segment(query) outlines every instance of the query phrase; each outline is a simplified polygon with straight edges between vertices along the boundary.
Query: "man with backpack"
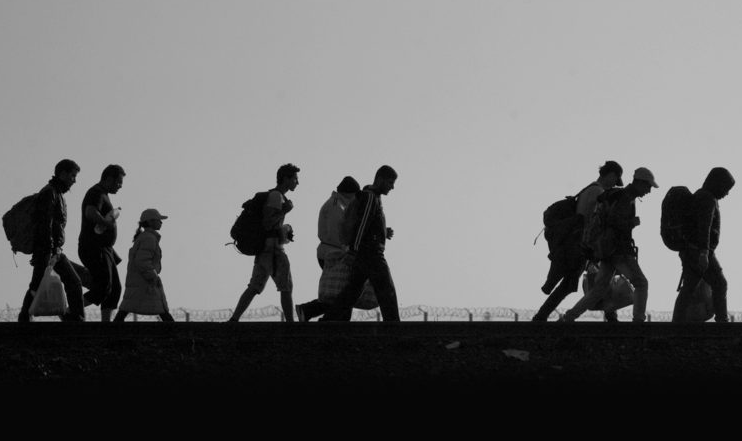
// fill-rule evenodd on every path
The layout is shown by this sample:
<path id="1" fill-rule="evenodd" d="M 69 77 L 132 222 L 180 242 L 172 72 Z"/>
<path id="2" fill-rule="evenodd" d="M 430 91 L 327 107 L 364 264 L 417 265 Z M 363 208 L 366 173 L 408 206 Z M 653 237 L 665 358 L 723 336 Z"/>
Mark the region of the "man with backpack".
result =
<path id="1" fill-rule="evenodd" d="M 101 306 L 101 322 L 110 322 L 112 311 L 117 308 L 122 289 L 117 268 L 121 260 L 113 248 L 117 237 L 117 229 L 116 218 L 118 210 L 113 207 L 108 194 L 116 194 L 122 186 L 125 173 L 123 168 L 119 165 L 111 164 L 104 168 L 100 181 L 91 187 L 84 196 L 82 203 L 82 220 L 78 243 L 78 254 L 82 263 L 89 271 L 91 278 L 91 288 L 84 296 L 85 305 L 93 304 Z"/>
<path id="2" fill-rule="evenodd" d="M 365 282 L 369 279 L 377 297 L 382 316 L 384 321 L 400 321 L 396 292 L 389 268 L 384 255 L 386 240 L 392 238 L 393 230 L 387 227 L 381 200 L 381 195 L 387 195 L 393 189 L 398 176 L 396 171 L 388 165 L 383 165 L 376 172 L 373 184 L 365 186 L 362 191 L 358 192 L 355 201 L 346 210 L 346 217 L 343 226 L 343 238 L 349 249 L 344 259 L 350 260 L 351 273 L 347 284 L 339 294 L 335 302 L 323 316 L 322 321 L 349 321 L 352 315 L 352 308 L 362 293 Z"/>
<path id="3" fill-rule="evenodd" d="M 85 321 L 82 291 L 82 285 L 79 277 L 68 259 L 62 251 L 65 240 L 65 229 L 67 217 L 66 203 L 63 195 L 69 190 L 76 181 L 80 168 L 75 162 L 69 159 L 64 159 L 55 165 L 54 175 L 48 183 L 37 194 L 32 214 L 32 225 L 28 226 L 33 229 L 33 249 L 31 263 L 33 267 L 32 278 L 24 298 L 18 318 L 18 322 L 27 322 L 31 320 L 29 310 L 47 267 L 54 257 L 56 261 L 53 268 L 60 277 L 65 289 L 69 310 L 60 317 L 63 321 Z"/>
<path id="4" fill-rule="evenodd" d="M 682 265 L 682 286 L 675 302 L 672 322 L 687 322 L 686 312 L 691 303 L 698 284 L 703 280 L 711 286 L 714 312 L 714 321 L 719 322 L 728 322 L 727 299 L 727 281 L 715 254 L 719 242 L 720 230 L 720 219 L 719 200 L 725 197 L 736 182 L 727 168 L 716 167 L 709 172 L 701 188 L 694 193 L 689 199 L 687 222 L 683 229 L 686 245 L 679 252 Z"/>
<path id="5" fill-rule="evenodd" d="M 261 227 L 265 233 L 265 242 L 260 251 L 255 256 L 252 275 L 248 286 L 241 296 L 229 321 L 238 322 L 242 314 L 246 311 L 254 297 L 263 291 L 269 277 L 272 278 L 281 296 L 281 304 L 286 322 L 294 322 L 293 314 L 294 310 L 292 296 L 293 286 L 289 260 L 284 250 L 284 245 L 293 239 L 293 232 L 289 224 L 284 225 L 285 215 L 293 209 L 293 203 L 284 196 L 289 191 L 294 191 L 298 185 L 298 173 L 300 169 L 295 165 L 288 163 L 281 166 L 277 172 L 277 187 L 269 191 L 262 210 L 262 223 Z"/>
<path id="6" fill-rule="evenodd" d="M 575 196 L 576 204 L 574 217 L 563 222 L 570 231 L 563 233 L 564 238 L 558 243 L 552 243 L 550 247 L 551 251 L 549 255 L 551 262 L 547 279 L 541 289 L 548 297 L 541 307 L 533 317 L 532 321 L 545 322 L 551 314 L 557 307 L 569 294 L 577 291 L 579 279 L 585 269 L 587 260 L 581 245 L 582 233 L 585 221 L 595 209 L 597 199 L 603 192 L 616 186 L 623 186 L 622 177 L 623 169 L 616 161 L 607 161 L 599 169 L 599 178 Z M 615 312 L 606 313 L 606 320 L 611 321 L 617 317 Z"/>
<path id="7" fill-rule="evenodd" d="M 594 242 L 583 242 L 593 254 L 592 258 L 600 262 L 598 271 L 595 277 L 594 287 L 570 309 L 565 312 L 562 321 L 572 322 L 588 309 L 593 307 L 607 296 L 610 290 L 610 283 L 615 273 L 621 274 L 627 278 L 635 288 L 634 295 L 633 322 L 642 322 L 646 321 L 646 305 L 648 294 L 648 282 L 638 263 L 638 253 L 632 235 L 632 230 L 640 224 L 640 219 L 636 216 L 635 199 L 647 195 L 653 187 L 658 188 L 653 173 L 646 168 L 642 167 L 635 170 L 632 182 L 624 188 L 605 193 L 598 197 L 598 205 L 588 224 L 585 233 L 595 231 L 593 223 L 598 221 L 602 224 L 597 239 L 600 245 L 596 247 Z"/>

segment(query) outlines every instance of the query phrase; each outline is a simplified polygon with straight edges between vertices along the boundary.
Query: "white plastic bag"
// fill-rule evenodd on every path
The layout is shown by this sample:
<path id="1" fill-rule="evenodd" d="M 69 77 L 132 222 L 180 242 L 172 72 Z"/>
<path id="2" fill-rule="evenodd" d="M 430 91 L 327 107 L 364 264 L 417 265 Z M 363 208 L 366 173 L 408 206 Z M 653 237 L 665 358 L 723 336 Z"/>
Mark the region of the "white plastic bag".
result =
<path id="1" fill-rule="evenodd" d="M 56 261 L 52 260 L 47 268 L 36 292 L 32 303 L 29 309 L 29 314 L 35 316 L 56 316 L 64 314 L 67 308 L 66 294 L 60 276 L 52 269 Z"/>

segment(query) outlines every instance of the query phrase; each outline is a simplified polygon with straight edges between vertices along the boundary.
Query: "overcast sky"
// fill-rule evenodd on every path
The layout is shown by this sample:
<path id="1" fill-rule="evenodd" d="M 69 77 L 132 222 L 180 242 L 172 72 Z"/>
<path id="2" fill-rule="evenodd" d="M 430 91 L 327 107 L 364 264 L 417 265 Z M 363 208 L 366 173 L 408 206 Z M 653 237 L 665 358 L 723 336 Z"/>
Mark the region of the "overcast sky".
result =
<path id="1" fill-rule="evenodd" d="M 224 245 L 242 203 L 255 192 L 274 187 L 277 167 L 290 161 L 300 167 L 298 190 L 288 194 L 295 207 L 285 220 L 295 228 L 296 241 L 288 246 L 297 303 L 316 298 L 320 271 L 315 258 L 318 209 L 346 174 L 367 185 L 380 165 L 389 164 L 399 172 L 397 186 L 383 201 L 389 225 L 396 233 L 386 250 L 401 305 L 538 308 L 546 297 L 539 290 L 549 265 L 545 241 L 532 242 L 542 227 L 542 212 L 552 201 L 579 190 L 597 177 L 598 167 L 609 158 L 623 164 L 626 183 L 637 166 L 650 167 L 660 186 L 636 205 L 643 224 L 634 231 L 641 265 L 649 281 L 648 310 L 672 310 L 680 269 L 679 258 L 663 246 L 659 234 L 660 201 L 671 185 L 688 185 L 695 192 L 713 166 L 725 166 L 739 179 L 742 139 L 742 4 L 734 1 L 526 1 L 346 0 L 338 1 L 32 0 L 0 0 L 0 207 L 3 211 L 46 184 L 60 158 L 73 158 L 83 169 L 68 195 L 67 255 L 76 261 L 82 197 L 108 163 L 121 164 L 127 173 L 122 190 L 110 199 L 122 208 L 116 251 L 125 258 L 141 211 L 151 206 L 170 216 L 162 227 L 163 281 L 171 308 L 220 309 L 234 307 L 250 276 L 253 260 Z M 718 255 L 729 281 L 729 311 L 742 311 L 738 280 L 742 264 L 733 251 L 742 242 L 739 187 L 721 202 L 722 232 Z M 0 304 L 18 308 L 32 273 L 28 256 L 18 254 L 16 269 L 8 241 L 0 242 Z M 275 286 L 271 282 L 251 306 L 280 305 Z M 574 293 L 561 305 L 568 308 L 579 299 Z M 124 279 L 126 259 L 118 268 Z"/>

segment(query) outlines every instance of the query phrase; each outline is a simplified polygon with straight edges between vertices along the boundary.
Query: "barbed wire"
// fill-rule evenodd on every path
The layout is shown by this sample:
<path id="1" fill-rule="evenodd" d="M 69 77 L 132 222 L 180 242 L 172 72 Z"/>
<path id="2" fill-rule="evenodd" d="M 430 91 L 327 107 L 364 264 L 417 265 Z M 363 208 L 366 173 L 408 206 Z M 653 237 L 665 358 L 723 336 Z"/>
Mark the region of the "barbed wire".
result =
<path id="1" fill-rule="evenodd" d="M 404 321 L 531 321 L 537 310 L 502 307 L 446 307 L 422 305 L 412 305 L 399 308 L 400 318 Z M 232 315 L 233 309 L 204 310 L 181 308 L 175 308 L 170 311 L 175 320 L 181 322 L 226 322 Z M 279 306 L 270 305 L 259 308 L 250 308 L 241 316 L 241 321 L 286 321 L 282 310 Z M 371 310 L 362 310 L 354 309 L 351 320 L 356 321 L 379 321 L 383 319 L 380 310 L 376 308 Z M 647 321 L 658 322 L 669 322 L 672 318 L 672 311 L 647 311 Z M 7 306 L 0 310 L 0 322 L 16 322 L 20 309 Z M 603 311 L 587 311 L 577 320 L 582 321 L 603 321 Z M 126 321 L 158 321 L 160 317 L 130 314 Z M 629 322 L 632 318 L 632 311 L 630 307 L 617 311 L 619 320 Z M 86 321 L 100 321 L 100 311 L 92 308 L 86 312 Z M 567 309 L 558 309 L 550 315 L 549 320 L 556 320 L 562 316 Z M 729 312 L 730 321 L 737 322 L 742 320 L 742 312 Z M 34 317 L 34 321 L 59 321 L 58 317 Z"/>

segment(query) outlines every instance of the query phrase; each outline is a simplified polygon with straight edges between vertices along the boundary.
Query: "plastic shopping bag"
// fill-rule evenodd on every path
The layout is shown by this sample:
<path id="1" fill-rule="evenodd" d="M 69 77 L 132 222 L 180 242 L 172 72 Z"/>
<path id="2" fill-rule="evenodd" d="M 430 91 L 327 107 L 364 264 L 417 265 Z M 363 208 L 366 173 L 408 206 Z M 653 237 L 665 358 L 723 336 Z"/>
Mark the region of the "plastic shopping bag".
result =
<path id="1" fill-rule="evenodd" d="M 66 295 L 63 284 L 59 276 L 53 269 L 53 261 L 46 269 L 44 275 L 36 292 L 32 303 L 29 310 L 29 314 L 35 316 L 56 316 L 64 314 L 67 308 L 67 304 Z"/>
<path id="2" fill-rule="evenodd" d="M 689 322 L 704 322 L 712 318 L 715 314 L 713 306 L 712 293 L 711 287 L 703 280 L 701 280 L 694 291 L 693 300 L 688 306 L 686 310 L 686 320 Z"/>
<path id="3" fill-rule="evenodd" d="M 616 274 L 611 279 L 608 292 L 605 298 L 599 300 L 590 310 L 616 311 L 617 310 L 633 304 L 633 300 L 634 288 L 630 281 L 620 274 Z M 591 281 L 587 275 L 583 279 L 583 290 L 586 296 L 592 288 Z"/>

